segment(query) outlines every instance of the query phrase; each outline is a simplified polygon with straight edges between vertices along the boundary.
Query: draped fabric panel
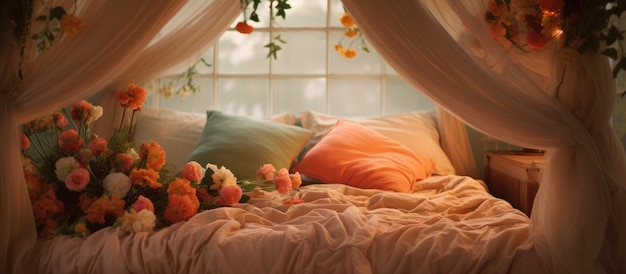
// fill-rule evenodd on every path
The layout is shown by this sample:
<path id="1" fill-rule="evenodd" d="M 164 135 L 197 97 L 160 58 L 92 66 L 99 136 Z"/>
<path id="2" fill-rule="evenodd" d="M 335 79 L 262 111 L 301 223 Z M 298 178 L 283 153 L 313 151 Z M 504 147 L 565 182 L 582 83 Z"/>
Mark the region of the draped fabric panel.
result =
<path id="1" fill-rule="evenodd" d="M 462 175 L 469 176 L 473 178 L 478 178 L 476 163 L 469 141 L 466 125 L 446 110 L 438 106 L 437 113 L 438 129 L 440 133 L 441 141 L 441 146 L 448 156 L 456 171 L 456 175 Z"/>
<path id="2" fill-rule="evenodd" d="M 481 132 L 518 146 L 546 149 L 547 164 L 535 202 L 531 219 L 531 236 L 535 250 L 550 268 L 549 272 L 594 273 L 626 271 L 623 260 L 626 256 L 626 224 L 622 216 L 625 212 L 626 164 L 623 150 L 608 120 L 611 114 L 616 91 L 608 59 L 598 54 L 586 53 L 570 64 L 555 57 L 561 43 L 556 39 L 540 52 L 520 54 L 504 48 L 494 41 L 483 19 L 488 1 L 428 0 L 394 1 L 360 0 L 343 0 L 344 4 L 373 46 L 398 73 L 442 107 Z"/>
<path id="3" fill-rule="evenodd" d="M 45 6 L 39 1 L 34 1 L 34 17 L 52 7 L 62 5 L 69 13 L 73 13 L 85 23 L 80 31 L 73 36 L 59 35 L 48 52 L 44 54 L 36 54 L 34 41 L 28 46 L 22 68 L 24 79 L 19 81 L 18 69 L 20 46 L 15 34 L 17 8 L 20 1 L 2 1 L 0 15 L 0 103 L 0 129 L 3 133 L 0 138 L 0 163 L 4 170 L 0 174 L 0 213 L 3 217 L 3 224 L 0 228 L 0 265 L 4 273 L 21 273 L 22 256 L 34 243 L 36 236 L 33 218 L 21 162 L 19 125 L 100 91 L 135 79 L 148 78 L 159 72 L 151 69 L 142 74 L 141 69 L 147 66 L 173 65 L 172 60 L 184 56 L 170 56 L 157 50 L 169 50 L 180 36 L 181 24 L 190 24 L 187 29 L 204 24 L 199 21 L 208 19 L 201 11 L 207 11 L 212 4 L 216 4 L 208 24 L 214 24 L 211 31 L 197 32 L 187 38 L 194 41 L 193 36 L 204 36 L 205 41 L 212 41 L 226 28 L 236 14 L 240 4 L 237 0 L 221 1 L 192 1 L 188 4 L 198 9 L 197 18 L 185 17 L 168 24 L 189 2 L 184 0 L 164 1 L 79 1 L 45 1 Z M 183 44 L 178 40 L 178 45 L 200 48 L 202 42 Z M 165 64 L 149 58 L 168 60 Z"/>

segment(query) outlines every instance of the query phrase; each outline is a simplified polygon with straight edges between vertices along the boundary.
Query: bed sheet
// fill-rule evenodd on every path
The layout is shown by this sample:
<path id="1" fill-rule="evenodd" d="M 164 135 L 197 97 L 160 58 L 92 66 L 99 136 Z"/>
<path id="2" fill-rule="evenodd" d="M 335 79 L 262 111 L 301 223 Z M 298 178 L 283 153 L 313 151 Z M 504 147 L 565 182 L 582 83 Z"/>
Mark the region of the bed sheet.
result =
<path id="1" fill-rule="evenodd" d="M 276 192 L 253 192 L 249 203 L 215 209 L 199 213 L 191 219 L 151 233 L 145 232 L 128 234 L 117 228 L 105 228 L 86 238 L 59 237 L 49 240 L 40 240 L 24 263 L 28 273 L 289 273 L 498 273 L 536 271 L 540 265 L 529 236 L 529 218 L 503 200 L 495 198 L 488 193 L 482 181 L 462 176 L 449 175 L 431 177 L 417 183 L 412 194 L 358 188 L 337 184 L 318 184 L 301 187 L 300 194 L 305 203 L 290 205 L 282 204 L 283 197 Z"/>

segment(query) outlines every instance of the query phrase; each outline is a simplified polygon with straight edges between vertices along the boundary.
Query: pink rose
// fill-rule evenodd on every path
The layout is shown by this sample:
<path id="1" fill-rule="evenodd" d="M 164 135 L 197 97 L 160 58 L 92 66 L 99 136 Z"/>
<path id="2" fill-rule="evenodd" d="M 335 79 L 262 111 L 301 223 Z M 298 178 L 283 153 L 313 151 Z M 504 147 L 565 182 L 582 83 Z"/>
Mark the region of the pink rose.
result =
<path id="1" fill-rule="evenodd" d="M 277 189 L 279 193 L 284 194 L 288 193 L 292 188 L 292 182 L 290 178 L 289 172 L 284 168 L 282 168 L 282 169 L 278 171 L 276 178 L 274 180 Z"/>
<path id="2" fill-rule="evenodd" d="M 80 137 L 78 133 L 75 129 L 71 129 L 63 132 L 59 137 L 59 142 L 61 149 L 69 153 L 77 153 L 80 151 L 83 141 Z"/>
<path id="3" fill-rule="evenodd" d="M 181 177 L 182 177 L 192 182 L 196 182 L 197 183 L 202 180 L 203 176 L 203 171 L 202 167 L 198 162 L 194 161 L 191 161 L 186 164 L 180 172 Z"/>
<path id="4" fill-rule="evenodd" d="M 292 185 L 292 189 L 296 190 L 299 189 L 300 186 L 302 182 L 301 177 L 299 173 L 300 172 L 297 172 L 293 174 L 290 174 L 290 177 Z"/>
<path id="5" fill-rule="evenodd" d="M 93 154 L 97 156 L 106 153 L 108 144 L 106 140 L 107 139 L 101 138 L 103 137 L 98 137 L 91 141 L 90 145 L 89 143 L 89 148 Z"/>
<path id="6" fill-rule="evenodd" d="M 241 188 L 237 185 L 229 185 L 221 188 L 219 192 L 220 194 L 220 200 L 219 200 L 221 204 L 233 204 L 238 203 L 242 196 L 242 192 Z"/>
<path id="7" fill-rule="evenodd" d="M 88 184 L 90 175 L 88 170 L 84 168 L 80 167 L 76 169 L 75 169 L 67 176 L 65 180 L 65 184 L 67 188 L 73 191 L 82 191 Z"/>
<path id="8" fill-rule="evenodd" d="M 258 177 L 262 177 L 267 180 L 273 180 L 275 176 L 275 174 L 274 174 L 276 170 L 274 166 L 271 164 L 264 164 L 262 167 L 257 170 L 256 175 Z"/>
<path id="9" fill-rule="evenodd" d="M 136 212 L 140 212 L 141 210 L 146 209 L 150 211 L 154 212 L 154 206 L 151 200 L 147 198 L 142 195 L 141 194 L 132 206 L 131 206 Z"/>

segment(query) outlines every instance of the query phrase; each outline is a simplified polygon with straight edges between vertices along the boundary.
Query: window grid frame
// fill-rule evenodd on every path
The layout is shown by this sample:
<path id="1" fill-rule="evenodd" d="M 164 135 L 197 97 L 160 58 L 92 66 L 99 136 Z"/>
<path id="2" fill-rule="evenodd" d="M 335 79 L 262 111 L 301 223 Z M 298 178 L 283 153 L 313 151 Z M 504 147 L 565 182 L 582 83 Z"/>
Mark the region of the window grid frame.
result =
<path id="1" fill-rule="evenodd" d="M 196 74 L 196 76 L 212 80 L 212 104 L 207 103 L 207 108 L 212 109 L 219 110 L 220 101 L 219 90 L 220 81 L 224 79 L 234 78 L 245 79 L 268 79 L 269 91 L 267 100 L 268 104 L 268 112 L 270 117 L 275 115 L 275 81 L 278 79 L 291 79 L 326 78 L 325 89 L 325 113 L 331 114 L 332 110 L 331 91 L 331 79 L 373 79 L 378 80 L 380 87 L 380 98 L 378 107 L 378 111 L 380 115 L 386 114 L 387 110 L 386 106 L 387 86 L 388 79 L 402 79 L 398 74 L 388 74 L 387 63 L 380 57 L 380 69 L 378 73 L 358 74 L 337 74 L 331 73 L 332 69 L 332 54 L 339 54 L 333 50 L 336 41 L 331 40 L 333 32 L 345 31 L 345 27 L 340 27 L 332 26 L 333 19 L 331 6 L 334 0 L 327 0 L 326 7 L 326 27 L 275 27 L 275 22 L 270 20 L 269 27 L 263 27 L 255 28 L 255 32 L 265 32 L 269 33 L 269 37 L 274 37 L 276 33 L 295 32 L 321 31 L 325 33 L 326 39 L 325 58 L 326 56 L 325 73 L 311 74 L 278 74 L 274 73 L 274 64 L 275 60 L 271 57 L 268 57 L 268 74 L 239 74 L 219 73 L 220 69 L 220 64 L 219 59 L 220 53 L 218 43 L 221 38 L 218 38 L 215 45 L 210 48 L 210 53 L 204 55 L 213 55 L 212 68 L 212 73 L 202 73 Z M 159 108 L 163 95 L 155 92 L 155 107 Z M 235 27 L 229 27 L 226 32 L 236 32 Z M 161 77 L 163 78 L 174 77 L 174 74 Z M 370 54 L 361 51 L 360 54 Z M 277 57 L 280 58 L 280 50 Z"/>

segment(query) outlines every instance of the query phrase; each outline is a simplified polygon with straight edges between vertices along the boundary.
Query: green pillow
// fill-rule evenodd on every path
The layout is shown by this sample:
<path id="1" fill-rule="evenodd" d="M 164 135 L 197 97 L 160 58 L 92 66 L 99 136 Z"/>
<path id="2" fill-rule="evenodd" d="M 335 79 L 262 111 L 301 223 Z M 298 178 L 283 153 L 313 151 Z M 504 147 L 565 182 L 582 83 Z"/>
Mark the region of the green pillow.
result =
<path id="1" fill-rule="evenodd" d="M 238 179 L 245 179 L 254 178 L 257 170 L 264 164 L 273 164 L 276 169 L 289 168 L 293 162 L 312 136 L 312 132 L 303 128 L 250 117 L 225 114 L 219 111 L 207 111 L 207 120 L 198 144 L 187 160 L 195 161 L 204 167 L 209 163 L 224 167 L 231 170 Z"/>

